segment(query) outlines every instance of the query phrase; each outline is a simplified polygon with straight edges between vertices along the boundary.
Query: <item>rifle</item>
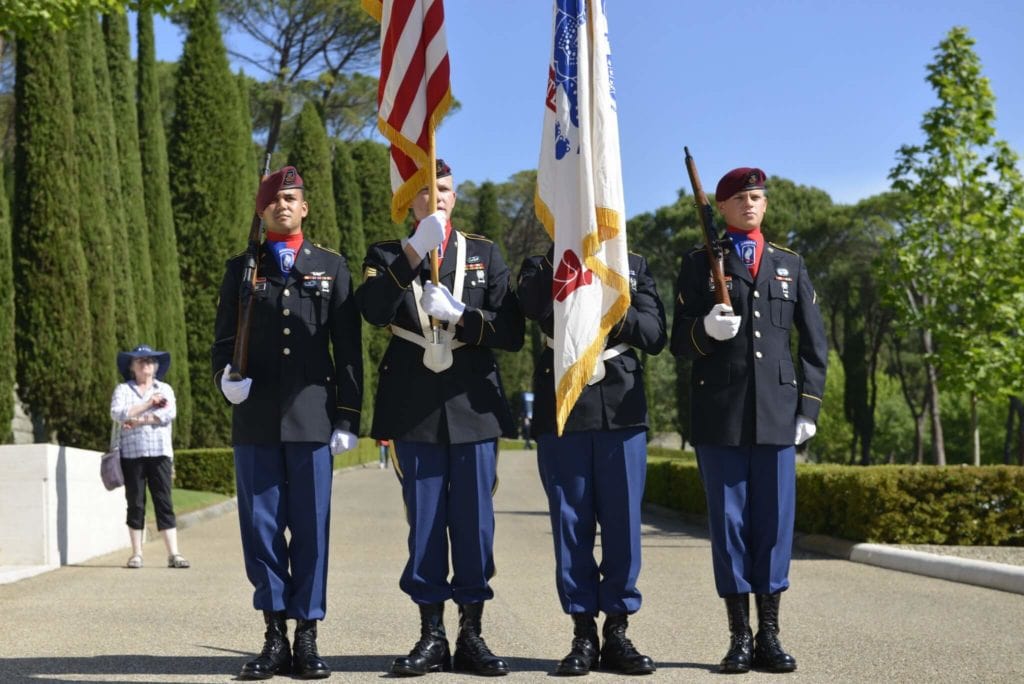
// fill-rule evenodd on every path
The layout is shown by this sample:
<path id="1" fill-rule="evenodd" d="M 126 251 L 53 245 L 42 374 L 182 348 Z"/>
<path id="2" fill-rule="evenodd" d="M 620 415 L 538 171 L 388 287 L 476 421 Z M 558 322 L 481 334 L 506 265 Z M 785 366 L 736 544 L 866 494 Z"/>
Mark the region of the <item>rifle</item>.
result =
<path id="1" fill-rule="evenodd" d="M 244 379 L 247 368 L 248 351 L 255 283 L 257 273 L 259 253 L 263 236 L 264 223 L 261 215 L 255 212 L 250 228 L 245 256 L 241 286 L 239 294 L 238 317 L 234 348 L 229 379 L 235 381 Z M 260 180 L 260 184 L 269 175 L 271 155 L 269 152 L 265 158 L 264 168 Z"/>
<path id="2" fill-rule="evenodd" d="M 694 195 L 697 210 L 702 227 L 702 233 L 708 256 L 710 272 L 715 291 L 715 302 L 731 306 L 731 301 L 727 290 L 723 266 L 724 255 L 719 239 L 719 234 L 714 225 L 713 212 L 700 181 L 695 163 L 687 147 L 684 146 L 685 158 L 685 163 Z"/>

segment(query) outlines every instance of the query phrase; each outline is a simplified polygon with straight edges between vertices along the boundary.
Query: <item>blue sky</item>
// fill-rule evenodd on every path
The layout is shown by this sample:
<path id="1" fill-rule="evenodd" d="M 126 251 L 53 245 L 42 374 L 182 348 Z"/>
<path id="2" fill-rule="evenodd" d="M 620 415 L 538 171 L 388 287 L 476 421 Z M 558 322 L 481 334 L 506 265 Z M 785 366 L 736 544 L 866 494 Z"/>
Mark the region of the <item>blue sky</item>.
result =
<path id="1" fill-rule="evenodd" d="M 683 160 L 683 145 L 689 146 L 709 192 L 722 174 L 736 166 L 761 166 L 768 174 L 826 190 L 836 203 L 850 203 L 888 189 L 887 176 L 900 145 L 922 142 L 921 116 L 938 101 L 924 79 L 935 48 L 952 26 L 966 25 L 997 100 L 996 135 L 1024 155 L 1024 39 L 1024 3 L 1019 0 L 781 0 L 705 2 L 682 0 L 606 0 L 616 82 L 627 216 L 632 216 L 674 202 L 679 188 L 688 186 Z M 551 2 L 547 0 L 444 0 L 454 95 L 463 107 L 438 130 L 438 150 L 454 168 L 457 181 L 503 181 L 516 172 L 537 166 L 551 38 Z M 183 38 L 174 26 L 157 21 L 157 56 L 163 60 L 177 60 Z"/>

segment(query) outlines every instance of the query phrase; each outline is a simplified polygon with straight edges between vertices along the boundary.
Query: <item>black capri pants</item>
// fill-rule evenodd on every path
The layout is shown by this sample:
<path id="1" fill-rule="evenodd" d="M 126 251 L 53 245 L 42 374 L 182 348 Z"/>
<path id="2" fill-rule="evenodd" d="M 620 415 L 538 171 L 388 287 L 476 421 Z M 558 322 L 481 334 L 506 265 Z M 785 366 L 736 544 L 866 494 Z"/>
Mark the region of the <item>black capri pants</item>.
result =
<path id="1" fill-rule="evenodd" d="M 147 484 L 153 499 L 158 531 L 176 527 L 176 518 L 174 513 L 171 495 L 172 479 L 172 459 L 166 455 L 157 457 L 121 458 L 121 463 L 124 476 L 127 507 L 126 525 L 131 529 L 139 530 L 144 529 L 144 522 Z"/>

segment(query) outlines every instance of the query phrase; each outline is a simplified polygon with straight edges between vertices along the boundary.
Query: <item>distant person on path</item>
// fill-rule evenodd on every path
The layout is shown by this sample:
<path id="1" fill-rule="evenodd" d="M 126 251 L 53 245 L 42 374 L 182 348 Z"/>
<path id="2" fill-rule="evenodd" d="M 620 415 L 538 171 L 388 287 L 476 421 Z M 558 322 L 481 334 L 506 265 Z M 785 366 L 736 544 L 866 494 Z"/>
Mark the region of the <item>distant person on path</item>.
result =
<path id="1" fill-rule="evenodd" d="M 550 342 L 537 360 L 533 378 L 534 399 L 532 432 L 537 442 L 540 477 L 548 498 L 556 564 L 556 585 L 563 611 L 573 619 L 574 635 L 570 652 L 558 665 L 555 674 L 566 676 L 583 675 L 596 668 L 627 674 L 650 674 L 657 668 L 651 658 L 638 652 L 626 634 L 629 616 L 640 610 L 642 599 L 637 583 L 641 567 L 641 505 L 646 479 L 648 414 L 642 368 L 637 351 L 656 356 L 667 342 L 665 312 L 646 260 L 635 253 L 628 254 L 631 294 L 630 306 L 622 320 L 613 328 L 594 374 L 569 415 L 561 438 L 556 433 L 554 374 L 553 250 L 545 256 L 528 257 L 521 267 L 517 291 L 525 317 L 537 321 Z M 596 530 L 601 529 L 601 561 L 595 561 Z M 596 618 L 599 612 L 606 613 L 602 629 L 603 645 L 599 640 Z"/>
<path id="2" fill-rule="evenodd" d="M 706 495 L 715 584 L 726 605 L 732 642 L 719 668 L 726 673 L 748 672 L 752 667 L 779 673 L 796 670 L 796 660 L 784 650 L 778 638 L 780 594 L 788 588 L 795 513 L 795 447 L 814 435 L 825 385 L 827 341 L 815 294 L 802 256 L 764 240 L 760 227 L 768 205 L 764 172 L 756 168 L 736 168 L 720 179 L 714 197 L 728 230 L 721 242 L 724 252 L 724 274 L 732 305 L 716 304 L 706 248 L 693 249 L 683 257 L 678 280 L 671 345 L 672 354 L 692 359 L 690 430 Z M 759 624 L 754 638 L 749 623 L 749 594 L 754 592 Z M 791 335 L 794 328 L 799 334 L 796 365 L 791 354 Z"/>
<path id="3" fill-rule="evenodd" d="M 173 388 L 162 380 L 170 367 L 170 353 L 163 351 L 155 351 L 147 345 L 141 345 L 130 351 L 119 352 L 117 359 L 118 370 L 125 381 L 115 388 L 111 401 L 110 415 L 120 428 L 119 444 L 127 504 L 127 521 L 132 551 L 126 567 L 134 569 L 143 568 L 143 537 L 147 484 L 153 500 L 158 529 L 162 534 L 168 556 L 167 567 L 184 569 L 190 566 L 189 561 L 179 553 L 176 530 L 176 519 L 172 502 L 173 459 L 172 423 L 176 416 L 176 403 Z"/>
<path id="4" fill-rule="evenodd" d="M 505 675 L 509 670 L 506 661 L 492 654 L 482 636 L 483 603 L 492 598 L 494 520 L 493 494 L 497 484 L 497 437 L 514 437 L 516 432 L 492 349 L 519 350 L 523 344 L 524 324 L 499 246 L 482 237 L 455 230 L 449 220 L 456 198 L 450 167 L 437 159 L 437 212 L 429 213 L 429 189 L 424 186 L 411 202 L 417 225 L 408 239 L 379 242 L 369 247 L 363 266 L 363 282 L 355 294 L 363 315 L 373 326 L 389 326 L 392 335 L 381 363 L 371 436 L 391 439 L 409 525 L 409 558 L 399 584 L 420 610 L 420 639 L 407 656 L 396 659 L 390 673 L 408 676 L 454 668 L 483 675 Z M 452 660 L 443 621 L 444 605 L 452 599 L 459 609 L 459 631 Z M 429 251 L 439 247 L 440 285 L 431 284 Z M 440 323 L 441 343 L 434 345 L 429 316 Z M 449 575 L 449 550 L 453 573 Z"/>
<path id="5" fill-rule="evenodd" d="M 361 321 L 352 294 L 351 277 L 343 256 L 303 238 L 302 221 L 309 211 L 303 183 L 295 168 L 287 165 L 260 183 L 255 210 L 262 216 L 268 233 L 260 251 L 255 283 L 246 377 L 232 381 L 230 367 L 235 341 L 244 253 L 229 259 L 221 287 L 212 352 L 213 380 L 233 407 L 232 431 L 240 529 L 246 573 L 254 588 L 253 607 L 262 611 L 266 627 L 264 647 L 259 656 L 242 666 L 241 679 L 263 679 L 288 672 L 303 678 L 329 677 L 330 669 L 317 652 L 317 622 L 325 618 L 330 510 L 334 456 L 356 446 L 362 399 Z M 294 644 L 289 646 L 286 618 L 296 619 Z"/>

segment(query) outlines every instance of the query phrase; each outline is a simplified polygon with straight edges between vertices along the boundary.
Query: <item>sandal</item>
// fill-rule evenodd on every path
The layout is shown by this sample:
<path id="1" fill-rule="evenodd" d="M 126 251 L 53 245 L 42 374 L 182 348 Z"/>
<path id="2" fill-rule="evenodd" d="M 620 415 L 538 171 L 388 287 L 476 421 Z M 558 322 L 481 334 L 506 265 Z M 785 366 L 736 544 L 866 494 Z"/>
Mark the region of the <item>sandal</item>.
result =
<path id="1" fill-rule="evenodd" d="M 168 556 L 168 568 L 180 568 L 182 569 L 190 567 L 190 562 L 180 554 L 173 554 Z"/>
<path id="2" fill-rule="evenodd" d="M 127 562 L 126 567 L 132 569 L 138 569 L 143 567 L 143 559 L 141 555 L 135 554 L 130 557 Z"/>

